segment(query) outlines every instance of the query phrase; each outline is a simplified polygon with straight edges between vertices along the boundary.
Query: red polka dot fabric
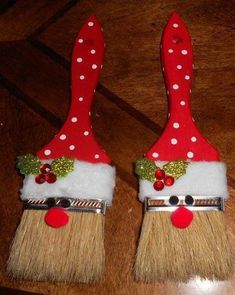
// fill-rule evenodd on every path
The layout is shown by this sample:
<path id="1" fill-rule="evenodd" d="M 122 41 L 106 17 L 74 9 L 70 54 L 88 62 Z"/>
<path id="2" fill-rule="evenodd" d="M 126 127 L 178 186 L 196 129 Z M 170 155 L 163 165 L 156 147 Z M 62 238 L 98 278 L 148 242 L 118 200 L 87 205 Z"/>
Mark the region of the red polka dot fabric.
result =
<path id="1" fill-rule="evenodd" d="M 179 15 L 175 11 L 168 22 L 162 35 L 161 54 L 162 64 L 166 87 L 169 98 L 169 116 L 167 124 L 162 135 L 146 154 L 146 157 L 155 161 L 169 161 L 178 159 L 196 161 L 219 161 L 219 153 L 200 133 L 193 120 L 190 108 L 190 96 L 192 83 L 193 63 L 193 53 L 191 39 L 186 27 Z"/>
<path id="2" fill-rule="evenodd" d="M 36 155 L 41 159 L 54 159 L 60 157 L 65 156 L 92 163 L 105 163 L 109 164 L 111 161 L 107 154 L 103 150 L 96 141 L 92 129 L 90 121 L 90 109 L 95 90 L 98 80 L 104 56 L 104 38 L 101 26 L 96 18 L 92 15 L 87 21 L 79 33 L 75 41 L 72 58 L 71 78 L 72 94 L 72 100 L 70 110 L 66 122 L 57 135 L 53 138 L 51 142 L 42 148 Z"/>

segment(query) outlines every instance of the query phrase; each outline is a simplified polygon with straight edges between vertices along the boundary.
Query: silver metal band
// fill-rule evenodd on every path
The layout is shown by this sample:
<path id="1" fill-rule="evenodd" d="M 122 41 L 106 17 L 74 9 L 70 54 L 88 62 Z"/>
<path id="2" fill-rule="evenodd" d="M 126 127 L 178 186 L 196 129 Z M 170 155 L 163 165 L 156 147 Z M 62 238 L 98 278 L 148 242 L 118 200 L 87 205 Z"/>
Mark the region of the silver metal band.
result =
<path id="1" fill-rule="evenodd" d="M 176 209 L 180 207 L 184 207 L 192 211 L 224 211 L 224 198 L 219 197 L 207 196 L 192 196 L 193 200 L 193 204 L 189 205 L 185 203 L 185 196 L 177 196 L 179 200 L 179 201 L 176 205 L 172 205 L 168 202 L 171 196 L 164 196 L 162 197 L 155 197 L 157 198 L 151 197 L 146 197 L 144 203 L 145 207 L 145 211 L 151 212 L 160 211 L 165 211 L 172 212 L 176 210 Z"/>
<path id="2" fill-rule="evenodd" d="M 35 210 L 47 210 L 54 207 L 61 208 L 62 208 L 69 211 L 86 212 L 96 213 L 105 215 L 107 205 L 105 200 L 99 199 L 89 199 L 89 200 L 70 198 L 56 197 L 54 198 L 32 199 L 28 199 L 23 201 L 24 203 L 24 209 Z"/>

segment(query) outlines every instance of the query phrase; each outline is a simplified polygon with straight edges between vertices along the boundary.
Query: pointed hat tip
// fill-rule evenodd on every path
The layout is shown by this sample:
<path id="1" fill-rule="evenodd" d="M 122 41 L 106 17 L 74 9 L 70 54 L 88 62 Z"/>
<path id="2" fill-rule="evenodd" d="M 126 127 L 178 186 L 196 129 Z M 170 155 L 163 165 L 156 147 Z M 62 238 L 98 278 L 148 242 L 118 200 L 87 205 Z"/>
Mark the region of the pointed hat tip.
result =
<path id="1" fill-rule="evenodd" d="M 98 19 L 95 14 L 93 14 L 89 16 L 85 22 L 86 23 L 93 22 L 98 25 L 100 26 L 99 20 Z"/>
<path id="2" fill-rule="evenodd" d="M 174 10 L 169 19 L 169 23 L 171 21 L 180 21 L 178 20 L 183 21 L 179 13 L 175 10 L 175 12 Z"/>

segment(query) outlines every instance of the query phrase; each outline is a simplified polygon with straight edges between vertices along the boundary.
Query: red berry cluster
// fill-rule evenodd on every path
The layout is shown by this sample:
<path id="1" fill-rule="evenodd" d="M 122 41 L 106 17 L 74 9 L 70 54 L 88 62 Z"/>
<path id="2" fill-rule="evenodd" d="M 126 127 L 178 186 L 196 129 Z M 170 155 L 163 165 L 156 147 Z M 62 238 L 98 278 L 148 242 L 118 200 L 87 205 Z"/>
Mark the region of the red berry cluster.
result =
<path id="1" fill-rule="evenodd" d="M 155 173 L 156 180 L 153 186 L 155 190 L 160 191 L 163 189 L 165 185 L 168 186 L 172 186 L 174 183 L 174 177 L 166 175 L 164 170 L 162 169 L 157 169 Z"/>
<path id="2" fill-rule="evenodd" d="M 36 176 L 35 178 L 35 182 L 39 184 L 43 184 L 45 181 L 49 183 L 54 183 L 57 179 L 56 175 L 54 173 L 50 172 L 51 170 L 51 165 L 49 164 L 43 164 L 40 168 L 41 173 Z"/>

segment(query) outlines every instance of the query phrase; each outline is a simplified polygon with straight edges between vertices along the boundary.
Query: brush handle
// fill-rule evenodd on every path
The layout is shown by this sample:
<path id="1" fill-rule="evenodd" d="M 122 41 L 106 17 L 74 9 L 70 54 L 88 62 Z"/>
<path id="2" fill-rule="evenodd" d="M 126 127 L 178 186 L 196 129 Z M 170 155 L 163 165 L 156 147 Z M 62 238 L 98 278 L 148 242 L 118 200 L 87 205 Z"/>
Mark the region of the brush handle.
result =
<path id="1" fill-rule="evenodd" d="M 70 110 L 65 123 L 58 134 L 54 137 L 52 141 L 41 150 L 37 154 L 40 159 L 53 159 L 64 156 L 78 159 L 82 161 L 87 161 L 92 163 L 96 163 L 100 162 L 105 163 L 110 163 L 111 160 L 98 144 L 95 139 L 90 121 L 90 109 L 99 76 L 102 66 L 104 55 L 104 38 L 101 26 L 96 18 L 92 15 L 86 22 L 77 36 L 74 45 L 72 57 L 71 76 L 71 84 L 72 98 Z"/>
<path id="2" fill-rule="evenodd" d="M 190 97 L 192 81 L 193 67 L 193 53 L 191 39 L 187 29 L 183 21 L 177 13 L 173 13 L 166 26 L 162 36 L 161 55 L 163 70 L 167 92 L 169 97 L 169 111 L 168 122 L 162 135 L 146 154 L 147 158 L 151 160 L 158 160 L 165 161 L 182 159 L 196 161 L 213 161 L 219 159 L 218 151 L 208 143 L 206 139 L 201 135 L 195 124 L 191 114 L 190 105 Z"/>
<path id="3" fill-rule="evenodd" d="M 189 33 L 184 23 L 177 13 L 173 13 L 172 17 L 171 17 L 166 26 L 162 36 L 161 57 L 166 88 L 169 95 L 169 110 L 170 116 L 178 116 L 179 112 L 184 111 L 185 115 L 191 118 L 189 100 L 190 102 L 190 96 L 192 83 L 193 69 L 193 52 L 191 40 Z"/>
<path id="4" fill-rule="evenodd" d="M 93 98 L 96 87 L 101 69 L 104 57 L 104 38 L 103 33 L 101 27 L 96 18 L 92 16 L 88 19 L 86 23 L 82 28 L 77 36 L 74 44 L 72 56 L 71 75 L 72 104 L 71 107 L 71 115 L 82 115 L 87 117 L 88 120 L 90 108 Z"/>

